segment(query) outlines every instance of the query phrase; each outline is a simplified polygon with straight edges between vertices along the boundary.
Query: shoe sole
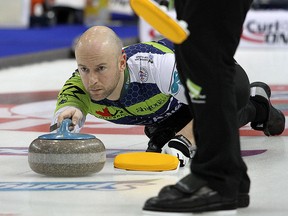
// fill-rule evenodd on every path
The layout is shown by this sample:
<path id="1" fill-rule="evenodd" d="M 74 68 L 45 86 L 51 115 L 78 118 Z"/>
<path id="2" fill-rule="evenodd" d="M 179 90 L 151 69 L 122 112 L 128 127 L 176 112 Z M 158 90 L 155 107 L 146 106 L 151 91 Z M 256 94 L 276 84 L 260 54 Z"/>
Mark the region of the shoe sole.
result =
<path id="1" fill-rule="evenodd" d="M 250 202 L 250 198 L 249 194 L 238 194 L 238 198 L 237 207 L 240 208 L 244 208 L 249 206 Z"/>
<path id="2" fill-rule="evenodd" d="M 167 209 L 144 210 L 142 211 L 143 215 L 159 215 L 174 216 L 179 215 L 180 212 L 182 216 L 183 215 L 191 215 L 191 212 L 197 213 L 204 212 L 205 210 L 205 215 L 229 215 L 233 215 L 237 213 L 236 209 L 234 209 L 230 210 L 230 209 L 235 207 L 236 206 L 230 204 L 228 205 L 227 203 L 226 208 L 228 208 L 223 210 L 224 206 L 223 205 L 219 206 L 220 205 L 214 206 L 212 205 L 207 208 L 199 207 L 197 210 L 193 209 L 193 211 L 190 211 L 186 209 L 183 212 L 183 208 L 181 212 L 167 211 Z M 240 194 L 238 195 L 237 208 L 245 208 L 249 206 L 250 202 L 250 198 L 249 194 L 244 193 L 246 194 Z M 221 208 L 221 210 L 218 209 Z"/>
<path id="3" fill-rule="evenodd" d="M 142 216 L 180 216 L 178 215 L 184 216 L 199 215 L 199 212 L 195 212 L 195 214 L 191 212 L 187 213 L 188 212 L 165 212 L 155 211 L 143 210 L 142 212 Z M 227 210 L 223 211 L 224 210 L 220 211 L 214 211 L 202 213 L 206 216 L 211 216 L 213 215 L 218 216 L 235 215 L 237 214 L 237 210 Z"/>
<path id="4" fill-rule="evenodd" d="M 189 208 L 174 209 L 160 208 L 156 208 L 152 207 L 148 208 L 143 208 L 143 211 L 159 213 L 179 213 L 202 213 L 200 212 L 211 213 L 224 212 L 229 213 L 230 211 L 235 213 L 238 205 L 237 202 L 228 202 L 226 203 L 218 203 L 207 205 L 197 207 Z"/>
<path id="5" fill-rule="evenodd" d="M 279 117 L 276 120 L 277 123 L 273 122 L 278 126 L 276 127 L 268 123 L 266 128 L 263 131 L 266 136 L 274 136 L 281 135 L 285 129 L 285 115 L 279 110 L 272 106 L 271 105 L 271 109 L 274 109 L 274 112 L 278 112 Z M 276 128 L 276 130 L 274 129 Z"/>

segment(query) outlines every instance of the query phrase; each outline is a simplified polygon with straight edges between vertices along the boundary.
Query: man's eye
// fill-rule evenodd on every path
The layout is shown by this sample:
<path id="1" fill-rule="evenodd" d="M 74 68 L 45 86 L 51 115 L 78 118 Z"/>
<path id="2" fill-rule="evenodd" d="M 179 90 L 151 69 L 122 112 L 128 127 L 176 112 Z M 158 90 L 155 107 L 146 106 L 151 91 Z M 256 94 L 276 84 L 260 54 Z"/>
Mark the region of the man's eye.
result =
<path id="1" fill-rule="evenodd" d="M 100 72 L 104 70 L 105 70 L 105 66 L 99 66 L 97 69 L 98 72 Z"/>
<path id="2" fill-rule="evenodd" d="M 81 72 L 88 72 L 88 69 L 83 67 L 80 68 Z"/>

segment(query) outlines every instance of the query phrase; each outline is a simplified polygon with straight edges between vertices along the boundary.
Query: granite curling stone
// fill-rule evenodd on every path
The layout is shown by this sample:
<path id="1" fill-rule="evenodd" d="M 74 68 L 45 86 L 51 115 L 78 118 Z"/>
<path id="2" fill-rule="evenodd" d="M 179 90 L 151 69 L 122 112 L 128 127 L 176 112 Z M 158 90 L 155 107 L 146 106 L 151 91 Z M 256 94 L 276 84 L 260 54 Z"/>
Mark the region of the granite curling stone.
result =
<path id="1" fill-rule="evenodd" d="M 73 133 L 69 132 L 69 125 L 71 125 L 71 119 L 65 119 L 61 125 L 57 133 L 53 133 L 40 136 L 31 143 L 28 150 L 28 160 L 30 168 L 37 173 L 49 176 L 60 177 L 77 177 L 89 175 L 99 172 L 102 170 L 106 161 L 106 156 L 105 147 L 101 140 L 97 139 L 95 136 L 87 134 Z"/>

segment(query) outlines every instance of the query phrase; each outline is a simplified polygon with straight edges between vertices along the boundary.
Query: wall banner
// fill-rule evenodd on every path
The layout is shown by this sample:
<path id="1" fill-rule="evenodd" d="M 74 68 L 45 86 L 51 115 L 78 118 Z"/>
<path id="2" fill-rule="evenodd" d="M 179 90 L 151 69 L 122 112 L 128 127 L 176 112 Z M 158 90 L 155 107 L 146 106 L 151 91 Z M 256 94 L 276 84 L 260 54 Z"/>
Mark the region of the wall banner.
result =
<path id="1" fill-rule="evenodd" d="M 272 11 L 268 10 L 266 11 L 252 11 L 248 12 L 246 19 L 243 26 L 243 32 L 241 38 L 240 47 L 255 48 L 288 48 L 288 11 L 280 10 Z"/>
<path id="2" fill-rule="evenodd" d="M 253 10 L 248 12 L 246 19 L 243 26 L 243 32 L 240 43 L 239 47 L 244 48 L 288 48 L 288 11 L 282 10 L 273 10 L 257 11 Z M 156 40 L 162 37 L 159 33 L 143 20 L 141 18 L 139 21 L 139 33 L 140 41 L 147 41 Z M 173 11 L 169 11 L 170 15 L 175 16 L 175 11 L 171 10 Z"/>

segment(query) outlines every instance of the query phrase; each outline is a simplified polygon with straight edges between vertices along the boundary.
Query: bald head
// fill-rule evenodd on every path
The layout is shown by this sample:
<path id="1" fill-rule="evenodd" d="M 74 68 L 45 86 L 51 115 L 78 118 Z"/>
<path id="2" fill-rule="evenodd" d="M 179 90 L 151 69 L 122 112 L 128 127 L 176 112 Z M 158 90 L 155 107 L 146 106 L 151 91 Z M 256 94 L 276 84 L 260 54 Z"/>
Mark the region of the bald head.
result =
<path id="1" fill-rule="evenodd" d="M 83 33 L 77 43 L 75 49 L 76 59 L 78 53 L 81 52 L 81 53 L 86 52 L 87 54 L 90 52 L 100 53 L 102 52 L 112 54 L 120 55 L 123 46 L 122 42 L 112 29 L 109 28 L 104 26 L 93 26 Z"/>
<path id="2" fill-rule="evenodd" d="M 92 99 L 96 101 L 106 98 L 110 100 L 119 100 L 124 81 L 124 74 L 126 66 L 126 54 L 122 52 L 122 43 L 118 36 L 109 28 L 102 26 L 96 26 L 91 28 L 84 32 L 81 36 L 75 47 L 75 55 L 78 67 L 78 71 L 81 77 L 82 83 Z"/>

